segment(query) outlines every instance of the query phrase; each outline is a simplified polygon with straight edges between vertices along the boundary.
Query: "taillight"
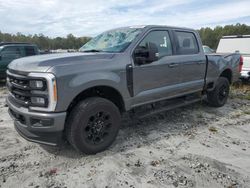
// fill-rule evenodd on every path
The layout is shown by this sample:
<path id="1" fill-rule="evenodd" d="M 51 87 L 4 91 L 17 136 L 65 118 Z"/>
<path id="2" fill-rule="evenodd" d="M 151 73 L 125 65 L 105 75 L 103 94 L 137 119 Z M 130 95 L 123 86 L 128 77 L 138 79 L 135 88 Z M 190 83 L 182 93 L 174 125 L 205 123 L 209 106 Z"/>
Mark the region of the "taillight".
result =
<path id="1" fill-rule="evenodd" d="M 242 70 L 243 64 L 243 58 L 244 57 L 240 56 L 239 68 L 239 72 L 243 71 Z"/>

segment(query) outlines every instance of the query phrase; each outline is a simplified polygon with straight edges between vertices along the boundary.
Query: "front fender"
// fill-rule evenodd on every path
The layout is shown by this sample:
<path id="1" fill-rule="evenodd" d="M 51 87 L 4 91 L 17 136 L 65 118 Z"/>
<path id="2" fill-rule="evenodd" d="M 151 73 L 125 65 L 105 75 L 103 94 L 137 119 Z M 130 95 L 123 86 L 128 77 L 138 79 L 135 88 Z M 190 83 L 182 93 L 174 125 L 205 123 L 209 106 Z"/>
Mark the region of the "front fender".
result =
<path id="1" fill-rule="evenodd" d="M 120 73 L 108 72 L 89 72 L 91 73 L 78 74 L 74 76 L 69 76 L 63 77 L 58 79 L 58 101 L 56 109 L 56 111 L 66 111 L 68 107 L 75 98 L 76 97 L 82 92 L 90 88 L 98 86 L 105 86 L 110 87 L 118 91 L 121 95 L 123 99 L 127 98 L 129 95 L 126 87 L 126 83 L 125 74 L 121 72 Z"/>

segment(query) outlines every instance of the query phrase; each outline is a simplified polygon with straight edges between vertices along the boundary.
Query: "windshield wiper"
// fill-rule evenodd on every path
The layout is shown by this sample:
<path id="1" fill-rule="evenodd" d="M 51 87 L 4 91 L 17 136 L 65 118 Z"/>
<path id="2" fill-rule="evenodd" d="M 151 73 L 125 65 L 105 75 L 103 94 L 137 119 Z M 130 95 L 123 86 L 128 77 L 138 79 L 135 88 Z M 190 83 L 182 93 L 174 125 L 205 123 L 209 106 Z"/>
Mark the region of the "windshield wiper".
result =
<path id="1" fill-rule="evenodd" d="M 92 49 L 90 50 L 84 50 L 81 52 L 102 52 L 102 50 Z"/>

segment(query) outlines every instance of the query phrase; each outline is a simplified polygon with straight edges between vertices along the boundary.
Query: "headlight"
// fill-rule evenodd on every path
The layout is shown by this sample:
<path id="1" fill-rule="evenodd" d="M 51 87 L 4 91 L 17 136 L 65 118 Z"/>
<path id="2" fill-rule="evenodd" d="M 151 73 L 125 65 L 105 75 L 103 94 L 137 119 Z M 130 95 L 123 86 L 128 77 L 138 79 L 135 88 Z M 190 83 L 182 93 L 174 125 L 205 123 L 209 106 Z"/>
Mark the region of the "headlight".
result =
<path id="1" fill-rule="evenodd" d="M 29 82 L 29 86 L 31 90 L 32 95 L 30 99 L 31 106 L 29 108 L 32 110 L 41 111 L 45 111 L 50 112 L 55 110 L 57 102 L 57 88 L 55 76 L 51 73 L 31 73 L 28 75 L 31 79 Z"/>
<path id="2" fill-rule="evenodd" d="M 46 86 L 46 82 L 43 80 L 31 80 L 29 83 L 29 85 L 31 89 L 44 90 Z"/>
<path id="3" fill-rule="evenodd" d="M 31 105 L 42 107 L 45 107 L 47 104 L 47 99 L 42 97 L 31 97 Z"/>

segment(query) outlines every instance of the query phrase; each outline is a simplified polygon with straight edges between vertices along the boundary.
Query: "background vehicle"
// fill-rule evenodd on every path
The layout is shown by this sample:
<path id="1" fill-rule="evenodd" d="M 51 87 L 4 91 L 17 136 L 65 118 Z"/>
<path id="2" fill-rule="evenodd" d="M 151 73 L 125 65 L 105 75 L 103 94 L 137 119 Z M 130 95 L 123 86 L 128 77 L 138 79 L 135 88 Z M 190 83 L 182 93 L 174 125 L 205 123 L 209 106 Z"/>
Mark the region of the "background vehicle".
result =
<path id="1" fill-rule="evenodd" d="M 243 65 L 241 73 L 241 78 L 248 79 L 249 81 L 250 77 L 250 35 L 238 35 L 234 36 L 225 36 L 221 38 L 217 49 L 217 53 L 233 53 L 237 52 L 241 54 L 243 59 Z"/>
<path id="2" fill-rule="evenodd" d="M 211 49 L 209 46 L 203 45 L 203 50 L 205 54 L 208 54 L 215 53 L 215 50 Z"/>
<path id="3" fill-rule="evenodd" d="M 15 59 L 27 56 L 36 55 L 38 54 L 38 49 L 36 45 L 27 43 L 21 43 L 7 42 L 4 42 L 0 43 L 0 79 L 2 79 L 6 77 L 6 72 L 8 64 Z"/>
<path id="4" fill-rule="evenodd" d="M 7 85 L 10 93 L 7 99 L 10 114 L 14 120 L 15 127 L 19 134 L 28 140 L 44 144 L 55 145 L 65 136 L 75 149 L 90 154 L 96 153 L 105 150 L 114 140 L 120 127 L 121 113 L 126 111 L 135 112 L 138 117 L 189 104 L 201 100 L 206 93 L 209 102 L 212 106 L 219 107 L 226 103 L 229 92 L 229 84 L 239 79 L 240 54 L 219 54 L 204 55 L 201 41 L 197 31 L 191 29 L 160 26 L 141 26 L 139 27 L 127 27 L 111 30 L 103 33 L 94 38 L 83 46 L 78 53 L 53 54 L 36 56 L 18 59 L 9 64 L 7 74 L 8 74 Z"/>

